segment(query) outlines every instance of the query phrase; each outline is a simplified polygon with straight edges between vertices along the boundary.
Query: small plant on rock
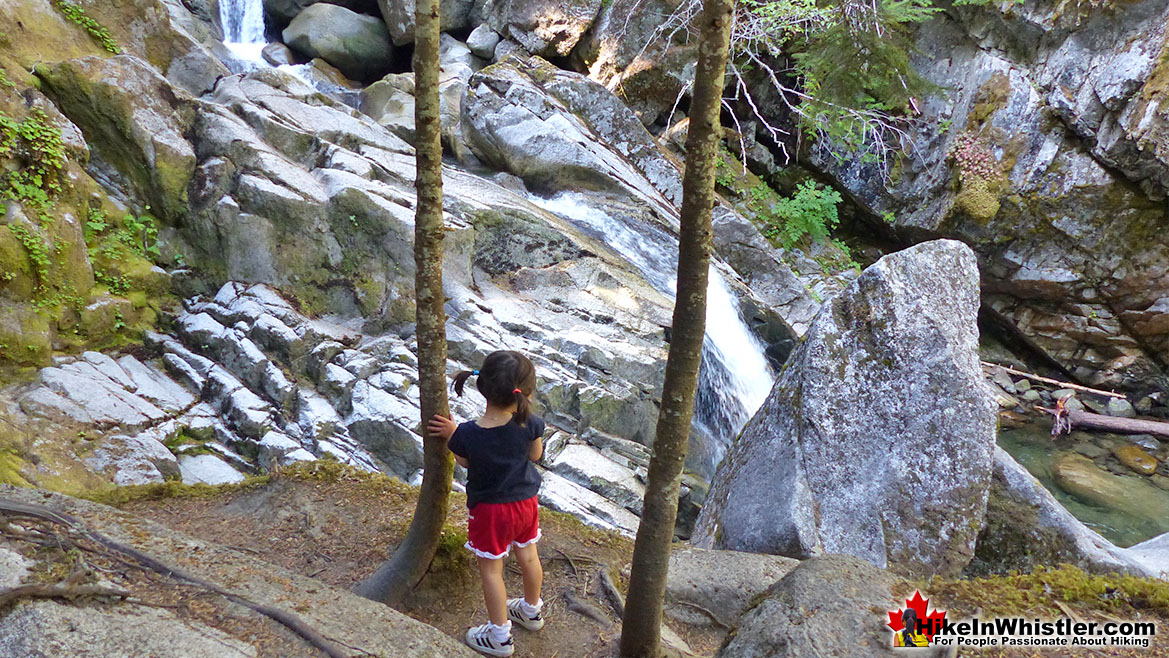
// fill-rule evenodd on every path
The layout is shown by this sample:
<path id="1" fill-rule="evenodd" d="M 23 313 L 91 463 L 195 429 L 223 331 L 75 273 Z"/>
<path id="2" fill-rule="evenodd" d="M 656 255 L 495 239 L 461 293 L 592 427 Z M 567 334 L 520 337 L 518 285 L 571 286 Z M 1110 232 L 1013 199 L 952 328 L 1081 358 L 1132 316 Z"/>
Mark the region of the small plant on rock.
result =
<path id="1" fill-rule="evenodd" d="M 956 137 L 949 156 L 956 169 L 959 186 L 959 192 L 955 200 L 955 206 L 980 223 L 988 223 L 997 213 L 1000 206 L 1000 196 L 1004 182 L 1004 177 L 998 169 L 998 161 L 982 139 L 970 132 L 964 132 Z"/>

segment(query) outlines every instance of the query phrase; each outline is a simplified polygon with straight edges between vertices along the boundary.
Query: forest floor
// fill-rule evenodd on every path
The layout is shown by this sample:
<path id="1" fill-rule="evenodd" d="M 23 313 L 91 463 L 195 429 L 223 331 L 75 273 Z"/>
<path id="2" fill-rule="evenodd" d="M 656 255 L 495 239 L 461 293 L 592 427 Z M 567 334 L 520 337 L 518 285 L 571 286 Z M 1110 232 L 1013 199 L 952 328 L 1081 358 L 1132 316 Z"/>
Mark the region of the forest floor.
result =
<path id="1" fill-rule="evenodd" d="M 95 498 L 198 538 L 229 547 L 346 590 L 373 572 L 404 534 L 416 501 L 416 490 L 388 477 L 363 473 L 328 462 L 315 462 L 230 487 L 187 486 L 174 483 L 113 489 Z M 1136 579 L 1117 581 L 1100 580 L 1074 569 L 1057 569 L 1030 575 L 906 584 L 907 596 L 918 586 L 946 605 L 951 619 L 964 619 L 976 614 L 999 616 L 1017 615 L 1029 619 L 1066 615 L 1089 621 L 1136 620 L 1157 622 L 1158 634 L 1149 648 L 962 649 L 955 655 L 1006 658 L 1073 656 L 1169 656 L 1169 585 Z M 591 528 L 568 516 L 542 509 L 540 554 L 544 567 L 545 628 L 537 633 L 515 629 L 517 658 L 608 658 L 615 655 L 621 622 L 607 602 L 598 575 L 606 568 L 619 588 L 624 588 L 633 541 L 618 534 Z M 441 549 L 430 571 L 402 609 L 407 614 L 460 640 L 468 627 L 487 621 L 474 560 L 464 548 L 466 516 L 463 496 L 454 494 Z M 713 656 L 724 638 L 723 630 L 669 623 L 697 656 Z M 513 558 L 509 557 L 505 577 L 510 595 L 521 595 L 521 579 Z"/>

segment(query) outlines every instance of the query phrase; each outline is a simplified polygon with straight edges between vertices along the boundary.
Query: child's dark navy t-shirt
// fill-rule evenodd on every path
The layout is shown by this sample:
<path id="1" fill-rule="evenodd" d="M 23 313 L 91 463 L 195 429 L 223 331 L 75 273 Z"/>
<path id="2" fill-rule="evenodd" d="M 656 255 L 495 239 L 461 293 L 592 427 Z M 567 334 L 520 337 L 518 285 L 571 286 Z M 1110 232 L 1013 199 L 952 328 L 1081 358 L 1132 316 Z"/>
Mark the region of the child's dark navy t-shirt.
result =
<path id="1" fill-rule="evenodd" d="M 521 426 L 513 420 L 504 425 L 491 428 L 480 427 L 475 421 L 461 423 L 450 438 L 449 448 L 454 454 L 469 460 L 467 488 L 468 508 L 480 503 L 504 503 L 525 500 L 538 494 L 542 478 L 528 457 L 532 441 L 543 436 L 546 424 L 539 416 L 529 416 L 526 426 Z"/>

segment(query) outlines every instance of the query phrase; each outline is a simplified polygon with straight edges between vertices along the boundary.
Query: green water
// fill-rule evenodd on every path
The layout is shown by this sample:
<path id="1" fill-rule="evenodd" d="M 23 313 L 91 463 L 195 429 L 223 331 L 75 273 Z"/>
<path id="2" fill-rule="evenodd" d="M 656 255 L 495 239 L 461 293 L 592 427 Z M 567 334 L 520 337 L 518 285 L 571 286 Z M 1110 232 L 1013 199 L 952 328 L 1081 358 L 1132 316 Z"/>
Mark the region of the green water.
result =
<path id="1" fill-rule="evenodd" d="M 1081 521 L 1118 546 L 1126 547 L 1169 531 L 1169 495 L 1148 483 L 1147 495 L 1135 497 L 1124 508 L 1108 509 L 1084 503 L 1064 491 L 1055 483 L 1052 472 L 1052 465 L 1059 456 L 1072 452 L 1071 443 L 1066 437 L 1057 442 L 1052 440 L 1047 426 L 1030 426 L 1022 428 L 1001 430 L 997 442 L 1044 485 L 1065 508 Z M 1145 487 L 1137 487 L 1138 492 Z"/>

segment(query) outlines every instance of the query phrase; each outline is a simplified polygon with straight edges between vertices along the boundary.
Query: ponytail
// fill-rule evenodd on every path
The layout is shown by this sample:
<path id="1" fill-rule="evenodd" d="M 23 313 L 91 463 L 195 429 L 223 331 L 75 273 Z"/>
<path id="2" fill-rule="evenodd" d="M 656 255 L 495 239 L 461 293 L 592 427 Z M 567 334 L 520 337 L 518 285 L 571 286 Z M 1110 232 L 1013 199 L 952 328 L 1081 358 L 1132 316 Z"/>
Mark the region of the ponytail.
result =
<path id="1" fill-rule="evenodd" d="M 531 412 L 531 406 L 527 395 L 525 395 L 521 389 L 517 387 L 513 392 L 517 405 L 517 409 L 513 416 L 513 420 L 520 426 L 526 426 L 526 424 Z"/>
<path id="2" fill-rule="evenodd" d="M 463 393 L 466 380 L 473 375 L 477 375 L 479 371 L 463 370 L 454 375 L 452 384 L 452 388 L 456 394 L 461 397 Z"/>

